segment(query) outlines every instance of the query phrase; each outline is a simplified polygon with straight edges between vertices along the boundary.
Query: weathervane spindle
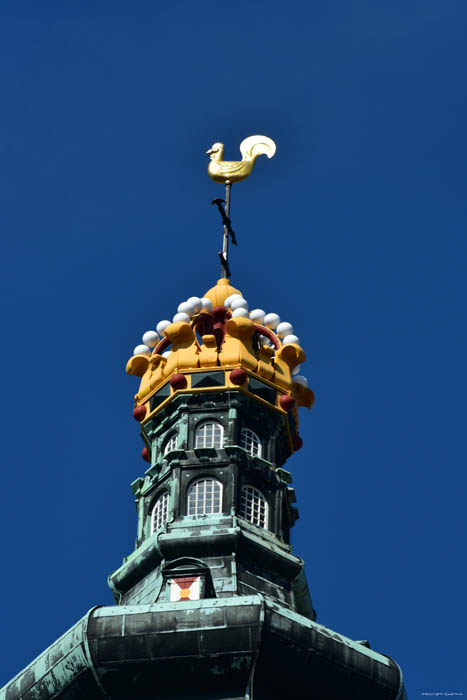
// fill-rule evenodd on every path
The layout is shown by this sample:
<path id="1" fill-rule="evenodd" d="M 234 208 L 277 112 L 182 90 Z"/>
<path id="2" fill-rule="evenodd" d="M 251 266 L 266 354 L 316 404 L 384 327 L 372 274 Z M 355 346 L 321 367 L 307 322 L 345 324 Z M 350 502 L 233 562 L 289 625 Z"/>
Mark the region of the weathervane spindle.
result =
<path id="1" fill-rule="evenodd" d="M 248 137 L 241 142 L 240 149 L 242 156 L 242 161 L 223 161 L 224 144 L 217 142 L 206 152 L 210 157 L 210 163 L 208 167 L 209 176 L 216 182 L 225 184 L 225 210 L 222 205 L 224 200 L 218 199 L 213 200 L 212 204 L 217 204 L 223 220 L 223 241 L 222 252 L 218 253 L 222 269 L 222 277 L 227 278 L 231 276 L 228 260 L 229 233 L 233 244 L 237 244 L 235 235 L 231 227 L 230 214 L 230 207 L 231 187 L 234 182 L 239 182 L 245 179 L 251 174 L 256 158 L 263 154 L 270 158 L 275 154 L 276 148 L 274 141 L 266 136 L 257 135 Z"/>

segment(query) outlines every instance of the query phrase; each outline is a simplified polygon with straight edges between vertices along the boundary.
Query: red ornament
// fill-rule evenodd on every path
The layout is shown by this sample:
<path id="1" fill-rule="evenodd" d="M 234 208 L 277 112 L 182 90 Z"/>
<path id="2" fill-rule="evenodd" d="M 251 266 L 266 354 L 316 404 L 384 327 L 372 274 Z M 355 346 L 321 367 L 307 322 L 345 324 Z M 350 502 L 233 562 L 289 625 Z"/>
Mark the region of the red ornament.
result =
<path id="1" fill-rule="evenodd" d="M 282 395 L 279 399 L 279 403 L 282 409 L 283 409 L 288 412 L 292 410 L 295 406 L 295 402 L 294 398 L 290 395 Z"/>
<path id="2" fill-rule="evenodd" d="M 303 445 L 303 441 L 299 434 L 296 434 L 293 439 L 294 450 L 297 451 L 301 449 Z"/>
<path id="3" fill-rule="evenodd" d="M 185 389 L 187 386 L 187 381 L 186 376 L 180 373 L 175 373 L 170 379 L 170 384 L 175 391 Z"/>
<path id="4" fill-rule="evenodd" d="M 145 405 L 141 405 L 139 406 L 135 406 L 133 410 L 133 417 L 139 422 L 140 422 L 144 419 L 146 415 L 147 409 Z"/>
<path id="5" fill-rule="evenodd" d="M 238 368 L 233 370 L 232 370 L 230 374 L 230 379 L 234 385 L 240 386 L 240 385 L 244 384 L 247 378 L 247 373 L 242 369 Z"/>
<path id="6" fill-rule="evenodd" d="M 147 447 L 144 447 L 141 454 L 142 458 L 147 462 L 150 462 L 150 455 L 148 450 Z"/>
<path id="7" fill-rule="evenodd" d="M 222 323 L 226 318 L 230 318 L 231 314 L 229 310 L 223 305 L 219 305 L 212 308 L 211 313 L 213 317 L 215 322 Z"/>

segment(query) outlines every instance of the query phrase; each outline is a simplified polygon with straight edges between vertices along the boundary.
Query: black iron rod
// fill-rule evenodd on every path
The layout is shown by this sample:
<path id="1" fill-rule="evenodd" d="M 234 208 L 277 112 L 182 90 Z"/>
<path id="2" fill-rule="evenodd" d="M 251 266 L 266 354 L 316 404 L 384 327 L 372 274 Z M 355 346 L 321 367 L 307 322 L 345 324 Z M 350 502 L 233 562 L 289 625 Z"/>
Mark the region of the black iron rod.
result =
<path id="1" fill-rule="evenodd" d="M 230 277 L 230 272 L 228 262 L 229 233 L 229 226 L 225 222 L 224 226 L 223 241 L 223 248 L 222 252 L 226 265 L 222 267 L 222 276 L 226 278 Z M 225 184 L 225 210 L 226 218 L 229 219 L 230 209 L 231 184 L 228 180 Z"/>

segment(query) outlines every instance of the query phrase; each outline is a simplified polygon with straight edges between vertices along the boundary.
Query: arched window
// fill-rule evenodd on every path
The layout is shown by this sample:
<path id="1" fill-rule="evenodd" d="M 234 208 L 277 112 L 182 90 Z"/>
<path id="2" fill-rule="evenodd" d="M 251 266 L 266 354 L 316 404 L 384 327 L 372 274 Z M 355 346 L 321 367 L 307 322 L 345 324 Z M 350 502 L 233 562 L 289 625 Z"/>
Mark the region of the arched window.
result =
<path id="1" fill-rule="evenodd" d="M 164 446 L 163 453 L 164 456 L 170 452 L 171 451 L 177 449 L 178 443 L 178 437 L 177 433 L 172 433 L 174 434 L 170 435 L 166 442 Z"/>
<path id="2" fill-rule="evenodd" d="M 261 442 L 258 436 L 255 432 L 248 428 L 242 428 L 241 433 L 241 445 L 250 455 L 255 456 L 261 457 L 262 448 Z"/>
<path id="3" fill-rule="evenodd" d="M 223 439 L 223 427 L 220 423 L 214 422 L 210 422 L 208 423 L 204 423 L 196 429 L 195 440 L 195 448 L 218 448 L 222 447 Z"/>
<path id="4" fill-rule="evenodd" d="M 222 483 L 215 479 L 211 478 L 203 478 L 190 485 L 187 496 L 187 514 L 193 516 L 199 516 L 209 514 L 221 513 L 222 507 Z"/>
<path id="5" fill-rule="evenodd" d="M 164 492 L 156 501 L 153 507 L 151 514 L 151 535 L 158 530 L 167 522 L 168 518 L 168 510 L 169 496 L 168 492 Z"/>
<path id="6" fill-rule="evenodd" d="M 268 524 L 268 505 L 266 500 L 262 493 L 253 486 L 247 485 L 242 488 L 241 497 L 241 516 L 250 522 L 260 527 L 267 528 Z"/>

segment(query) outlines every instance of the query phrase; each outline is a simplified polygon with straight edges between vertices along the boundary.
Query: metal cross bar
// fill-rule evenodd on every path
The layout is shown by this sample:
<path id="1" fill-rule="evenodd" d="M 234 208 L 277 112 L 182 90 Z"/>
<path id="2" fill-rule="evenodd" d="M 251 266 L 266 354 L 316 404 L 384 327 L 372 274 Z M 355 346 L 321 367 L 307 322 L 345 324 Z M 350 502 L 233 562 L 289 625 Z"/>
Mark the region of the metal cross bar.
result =
<path id="1" fill-rule="evenodd" d="M 226 189 L 225 202 L 225 209 L 223 205 L 225 200 L 219 199 L 212 200 L 212 204 L 217 206 L 221 215 L 223 223 L 223 244 L 222 251 L 218 253 L 221 262 L 222 270 L 222 276 L 228 279 L 231 275 L 228 260 L 229 234 L 233 244 L 237 246 L 237 240 L 234 232 L 231 226 L 231 223 L 229 215 L 230 211 L 231 182 L 227 181 L 225 184 Z"/>

